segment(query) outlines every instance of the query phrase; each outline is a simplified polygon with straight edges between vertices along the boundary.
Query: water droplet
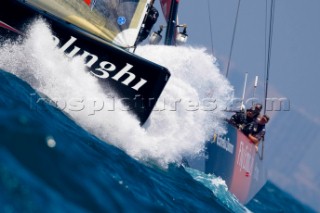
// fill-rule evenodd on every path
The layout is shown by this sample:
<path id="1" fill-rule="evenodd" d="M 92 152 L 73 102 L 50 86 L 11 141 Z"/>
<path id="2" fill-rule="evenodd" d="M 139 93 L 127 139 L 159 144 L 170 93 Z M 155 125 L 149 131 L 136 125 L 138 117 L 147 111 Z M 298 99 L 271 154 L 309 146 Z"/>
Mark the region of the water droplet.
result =
<path id="1" fill-rule="evenodd" d="M 53 148 L 56 146 L 56 142 L 52 136 L 48 136 L 46 140 L 48 147 Z"/>

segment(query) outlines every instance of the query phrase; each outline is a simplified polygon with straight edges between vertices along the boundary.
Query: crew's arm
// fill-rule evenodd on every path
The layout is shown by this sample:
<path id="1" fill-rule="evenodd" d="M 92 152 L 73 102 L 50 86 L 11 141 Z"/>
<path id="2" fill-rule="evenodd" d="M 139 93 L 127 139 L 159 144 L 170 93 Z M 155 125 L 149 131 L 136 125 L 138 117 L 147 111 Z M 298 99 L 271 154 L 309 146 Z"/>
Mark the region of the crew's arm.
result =
<path id="1" fill-rule="evenodd" d="M 253 143 L 257 145 L 262 138 L 264 137 L 265 133 L 265 129 L 262 130 L 258 133 L 254 135 L 250 134 L 249 133 L 248 137 Z"/>
<path id="2" fill-rule="evenodd" d="M 251 141 L 256 145 L 259 143 L 259 139 L 251 134 L 249 134 L 248 137 L 250 140 Z"/>

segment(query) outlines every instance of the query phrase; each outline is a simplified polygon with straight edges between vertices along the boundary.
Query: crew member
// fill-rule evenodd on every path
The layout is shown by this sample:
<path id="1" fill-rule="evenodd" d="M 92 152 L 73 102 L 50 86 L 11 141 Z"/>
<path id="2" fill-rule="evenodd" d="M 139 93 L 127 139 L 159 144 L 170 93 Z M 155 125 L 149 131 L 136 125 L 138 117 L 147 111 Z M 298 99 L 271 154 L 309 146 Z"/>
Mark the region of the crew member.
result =
<path id="1" fill-rule="evenodd" d="M 264 138 L 265 132 L 265 126 L 267 122 L 268 124 L 269 119 L 270 119 L 268 115 L 262 115 L 264 116 L 259 116 L 256 120 L 252 122 L 247 124 L 243 127 L 242 131 L 256 146 L 258 145 L 260 140 Z"/>
<path id="2" fill-rule="evenodd" d="M 256 120 L 258 116 L 259 116 L 262 109 L 262 104 L 258 103 L 253 106 L 252 107 L 252 108 L 245 111 L 241 111 L 237 112 L 233 115 L 231 117 L 229 121 L 229 122 L 235 126 L 240 129 L 242 129 L 243 126 Z"/>
<path id="3" fill-rule="evenodd" d="M 230 123 L 236 127 L 239 128 L 242 127 L 240 126 L 246 123 L 246 118 L 245 111 L 243 110 L 239 111 L 237 111 L 234 115 L 233 114 L 229 120 L 229 124 Z"/>
<path id="4" fill-rule="evenodd" d="M 262 109 L 262 104 L 258 103 L 253 106 L 252 107 L 252 108 L 247 110 L 246 113 L 246 123 L 250 123 L 256 120 L 260 114 L 260 113 Z"/>
<path id="5" fill-rule="evenodd" d="M 159 12 L 158 11 L 155 7 L 151 6 L 148 13 L 143 26 L 140 30 L 136 43 L 137 44 L 141 43 L 141 42 L 147 38 L 150 33 L 153 26 L 156 22 L 159 16 Z"/>

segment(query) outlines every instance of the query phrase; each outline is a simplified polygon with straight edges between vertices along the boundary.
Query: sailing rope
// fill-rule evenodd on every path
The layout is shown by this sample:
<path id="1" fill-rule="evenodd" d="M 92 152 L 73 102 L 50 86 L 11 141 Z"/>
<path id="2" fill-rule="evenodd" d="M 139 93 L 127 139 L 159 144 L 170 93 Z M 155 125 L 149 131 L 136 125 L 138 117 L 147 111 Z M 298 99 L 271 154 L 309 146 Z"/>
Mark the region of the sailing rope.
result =
<path id="1" fill-rule="evenodd" d="M 268 41 L 268 45 L 266 61 L 265 80 L 265 88 L 264 107 L 264 114 L 266 114 L 267 103 L 268 91 L 268 85 L 269 75 L 271 60 L 271 55 L 273 31 L 274 19 L 275 4 L 275 0 L 273 0 L 271 1 L 270 12 L 269 28 Z M 263 137 L 262 144 L 262 150 L 260 158 L 260 160 L 263 160 L 264 150 L 264 139 Z M 267 20 L 265 23 L 265 29 L 267 35 Z M 267 19 L 267 6 L 268 6 L 266 2 L 266 21 Z M 265 49 L 267 46 L 267 39 L 265 39 Z"/>
<path id="2" fill-rule="evenodd" d="M 212 0 L 207 0 L 208 8 L 209 19 L 210 29 L 210 33 L 211 45 L 211 49 L 212 55 L 214 54 L 213 47 L 213 40 L 212 27 L 211 18 L 210 1 Z"/>
<path id="3" fill-rule="evenodd" d="M 265 40 L 264 47 L 264 75 L 263 77 L 264 81 L 263 79 L 264 89 L 263 87 L 264 91 L 263 91 L 265 94 L 266 78 L 267 62 L 267 46 L 268 44 L 267 39 L 268 23 L 268 1 L 266 0 L 265 3 L 265 21 L 264 25 L 265 23 L 264 42 Z M 265 110 L 264 113 L 265 115 Z"/>
<path id="4" fill-rule="evenodd" d="M 237 9 L 235 20 L 233 31 L 233 33 L 232 37 L 230 50 L 229 55 L 227 67 L 226 72 L 226 78 L 228 78 L 230 63 L 233 50 L 233 48 L 235 37 L 236 29 L 238 20 L 239 10 L 241 2 L 241 0 L 238 0 L 238 4 Z"/>
<path id="5" fill-rule="evenodd" d="M 271 1 L 270 12 L 270 17 L 269 28 L 269 32 L 268 39 L 269 39 L 268 43 L 268 47 L 267 64 L 266 70 L 265 87 L 265 91 L 264 106 L 265 104 L 264 111 L 264 115 L 266 112 L 266 108 L 268 93 L 268 87 L 269 75 L 271 59 L 272 40 L 273 34 L 274 16 L 275 6 L 275 0 L 273 0 Z"/>

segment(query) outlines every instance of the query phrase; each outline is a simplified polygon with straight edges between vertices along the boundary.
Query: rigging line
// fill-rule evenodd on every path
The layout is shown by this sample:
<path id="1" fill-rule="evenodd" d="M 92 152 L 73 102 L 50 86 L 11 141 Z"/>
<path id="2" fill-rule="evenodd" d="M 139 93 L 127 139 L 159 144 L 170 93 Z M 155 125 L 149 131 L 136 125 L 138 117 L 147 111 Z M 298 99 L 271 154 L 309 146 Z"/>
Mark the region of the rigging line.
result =
<path id="1" fill-rule="evenodd" d="M 263 79 L 264 86 L 264 90 L 266 87 L 266 79 L 267 61 L 267 39 L 268 21 L 268 2 L 269 1 L 265 0 L 265 24 L 264 41 L 264 73 Z M 262 146 L 261 155 L 259 155 L 259 159 L 262 160 L 263 160 L 264 156 L 264 137 L 263 137 L 261 142 Z M 266 108 L 267 107 L 265 103 L 264 108 Z M 265 111 L 264 109 L 264 113 L 265 115 Z"/>
<path id="2" fill-rule="evenodd" d="M 272 41 L 273 33 L 274 17 L 275 5 L 275 1 L 273 0 L 271 1 L 270 12 L 270 17 L 269 30 L 269 34 L 268 51 L 267 61 L 266 76 L 265 93 L 265 98 L 264 96 L 265 101 L 264 114 L 266 113 L 266 108 L 268 93 L 268 87 L 269 75 L 270 69 L 271 55 Z"/>
<path id="3" fill-rule="evenodd" d="M 267 47 L 267 27 L 268 9 L 268 5 L 267 0 L 266 1 L 266 6 L 265 25 L 265 52 L 264 50 L 265 56 L 265 70 L 264 74 L 265 84 L 265 88 L 264 107 L 264 114 L 266 114 L 267 103 L 268 89 L 268 84 L 270 67 L 271 57 L 272 40 L 273 34 L 274 17 L 275 5 L 275 1 L 273 0 L 271 0 L 270 11 L 269 33 L 268 38 L 269 39 L 268 44 L 268 50 Z M 263 138 L 262 143 L 262 147 L 261 156 L 259 155 L 260 160 L 263 160 L 264 154 L 264 142 L 265 138 Z M 268 56 L 267 54 L 268 52 Z"/>
<path id="4" fill-rule="evenodd" d="M 275 5 L 275 1 L 273 0 L 271 0 L 270 11 L 270 15 L 269 30 L 269 34 L 268 50 L 267 63 L 266 72 L 265 87 L 264 108 L 264 114 L 266 114 L 268 91 L 268 86 L 269 76 L 271 57 L 272 41 L 273 33 L 274 17 Z M 263 159 L 264 147 L 264 139 L 263 137 L 262 146 L 262 155 L 260 159 L 262 160 Z"/>
<path id="5" fill-rule="evenodd" d="M 210 4 L 210 0 L 207 0 L 208 8 L 209 19 L 210 29 L 210 33 L 211 45 L 211 49 L 212 55 L 214 54 L 213 47 L 213 41 L 212 26 L 211 15 L 211 11 L 210 7 L 211 8 Z"/>
<path id="6" fill-rule="evenodd" d="M 265 82 L 266 77 L 267 63 L 267 38 L 268 22 L 268 0 L 265 0 L 265 23 L 264 40 L 264 63 L 263 72 L 264 70 L 263 75 L 264 75 L 263 78 L 263 86 L 264 84 L 263 92 L 265 93 L 266 81 Z"/>
<path id="7" fill-rule="evenodd" d="M 233 31 L 233 33 L 232 37 L 230 50 L 229 55 L 227 67 L 226 74 L 226 78 L 228 78 L 230 63 L 233 50 L 234 41 L 235 39 L 235 35 L 238 19 L 239 10 L 241 2 L 241 0 L 238 0 L 237 12 L 236 15 Z"/>

